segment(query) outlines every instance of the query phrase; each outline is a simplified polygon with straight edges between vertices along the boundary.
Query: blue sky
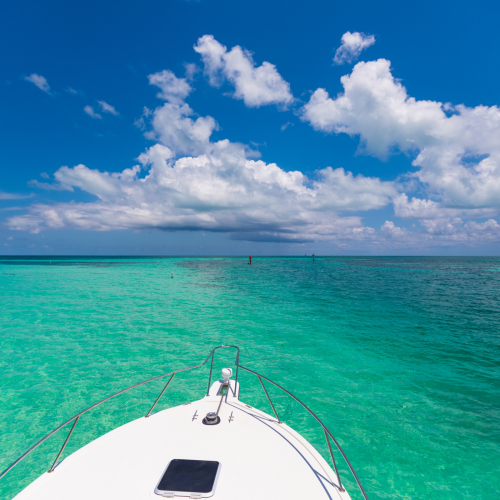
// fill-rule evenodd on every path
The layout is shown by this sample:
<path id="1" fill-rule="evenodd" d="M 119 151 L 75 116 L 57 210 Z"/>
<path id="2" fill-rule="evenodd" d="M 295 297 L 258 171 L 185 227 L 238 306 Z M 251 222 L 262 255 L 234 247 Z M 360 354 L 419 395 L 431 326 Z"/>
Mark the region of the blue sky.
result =
<path id="1" fill-rule="evenodd" d="M 370 254 L 499 255 L 500 170 L 499 49 L 496 32 L 499 9 L 495 3 L 436 2 L 244 2 L 175 0 L 144 2 L 3 2 L 0 13 L 3 54 L 0 80 L 1 120 L 0 249 L 3 254 L 74 254 L 239 255 Z"/>

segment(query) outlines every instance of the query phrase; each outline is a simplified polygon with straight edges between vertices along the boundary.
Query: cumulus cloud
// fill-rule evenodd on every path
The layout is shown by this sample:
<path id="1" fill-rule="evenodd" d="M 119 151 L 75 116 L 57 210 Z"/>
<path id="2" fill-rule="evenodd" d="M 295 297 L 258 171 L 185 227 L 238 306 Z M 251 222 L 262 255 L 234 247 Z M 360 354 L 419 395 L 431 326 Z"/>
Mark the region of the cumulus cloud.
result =
<path id="1" fill-rule="evenodd" d="M 465 208 L 450 208 L 445 206 L 441 203 L 432 200 L 413 197 L 410 199 L 406 193 L 400 193 L 392 199 L 393 203 L 395 215 L 402 218 L 425 219 L 435 218 L 440 219 L 450 217 L 457 217 L 461 216 L 471 218 L 478 218 L 494 216 L 498 213 L 498 209 L 494 207 L 463 209 Z"/>
<path id="2" fill-rule="evenodd" d="M 191 86 L 185 78 L 177 78 L 173 72 L 169 70 L 163 70 L 163 71 L 149 75 L 148 78 L 150 84 L 158 87 L 162 90 L 157 95 L 158 98 L 174 103 L 178 104 L 183 102 L 192 90 Z"/>
<path id="3" fill-rule="evenodd" d="M 100 172 L 79 164 L 72 168 L 62 167 L 54 175 L 60 185 L 81 189 L 95 196 L 97 200 L 92 203 L 65 203 L 33 206 L 30 214 L 11 218 L 8 225 L 13 229 L 22 229 L 36 232 L 44 228 L 75 228 L 99 230 L 120 229 L 162 229 L 166 230 L 199 229 L 234 233 L 245 239 L 276 240 L 277 235 L 284 240 L 297 242 L 307 240 L 330 239 L 339 233 L 353 235 L 352 229 L 363 227 L 359 217 L 339 217 L 338 212 L 343 211 L 378 208 L 388 203 L 394 192 L 392 185 L 376 179 L 353 175 L 342 170 L 327 168 L 318 173 L 318 180 L 312 182 L 300 172 L 286 172 L 276 165 L 247 158 L 244 146 L 224 140 L 210 144 L 202 155 L 176 158 L 171 149 L 162 144 L 156 144 L 140 155 L 138 159 L 140 164 L 119 173 Z M 139 175 L 144 169 L 147 173 L 144 178 Z"/>
<path id="4" fill-rule="evenodd" d="M 381 232 L 386 236 L 392 238 L 399 238 L 404 237 L 407 235 L 407 231 L 403 228 L 395 226 L 394 222 L 392 221 L 385 221 L 385 222 L 381 227 Z"/>
<path id="5" fill-rule="evenodd" d="M 375 39 L 374 35 L 365 35 L 364 33 L 356 32 L 352 33 L 348 31 L 341 37 L 341 46 L 337 49 L 333 60 L 335 64 L 340 65 L 346 63 L 351 63 L 357 59 L 363 50 L 369 47 L 375 43 Z"/>
<path id="6" fill-rule="evenodd" d="M 228 52 L 226 47 L 220 43 L 211 35 L 205 35 L 199 39 L 193 49 L 201 55 L 204 66 L 204 70 L 209 79 L 209 83 L 213 86 L 218 87 L 227 79 L 235 88 L 233 95 L 234 98 L 243 100 L 247 107 L 259 107 L 263 105 L 275 104 L 288 105 L 294 101 L 289 83 L 284 80 L 272 63 L 265 62 L 260 66 L 256 66 L 251 53 L 237 45 Z"/>
<path id="7" fill-rule="evenodd" d="M 213 141 L 212 134 L 219 126 L 212 116 L 198 116 L 185 101 L 193 88 L 187 78 L 177 78 L 170 70 L 149 75 L 149 83 L 159 88 L 158 98 L 165 101 L 153 110 L 145 109 L 140 125 L 147 138 L 157 142 L 137 157 L 138 164 L 118 172 L 101 171 L 82 165 L 60 167 L 54 174 L 55 183 L 31 181 L 30 185 L 43 189 L 83 191 L 93 196 L 95 201 L 31 205 L 28 213 L 8 218 L 9 229 L 34 231 L 69 228 L 103 231 L 120 229 L 197 230 L 228 233 L 235 240 L 300 243 L 326 241 L 343 248 L 351 244 L 385 248 L 427 248 L 431 245 L 477 244 L 500 240 L 500 227 L 493 218 L 500 208 L 498 163 L 500 150 L 497 140 L 500 120 L 498 108 L 453 106 L 430 101 L 418 101 L 408 96 L 405 88 L 391 75 L 389 61 L 380 60 L 356 65 L 351 74 L 342 78 L 345 92 L 331 99 L 325 89 L 318 89 L 302 109 L 302 118 L 318 130 L 360 137 L 362 151 L 384 159 L 394 151 L 412 152 L 417 172 L 409 174 L 411 182 L 389 182 L 350 173 L 342 168 L 325 167 L 308 176 L 299 171 L 286 171 L 275 164 L 262 161 L 248 145 L 223 140 Z M 409 230 L 388 219 L 378 231 L 364 225 L 359 212 L 379 209 L 392 202 L 398 217 L 417 219 L 421 229 Z M 409 197 L 401 187 L 413 185 L 428 196 Z M 220 60 L 229 52 L 212 38 L 208 40 L 220 48 Z M 471 216 L 485 220 L 463 222 Z M 94 117 L 101 117 L 88 105 Z"/>
<path id="8" fill-rule="evenodd" d="M 76 228 L 98 230 L 120 229 L 205 230 L 231 233 L 234 238 L 255 241 L 284 241 L 297 242 L 337 238 L 359 238 L 363 233 L 370 234 L 369 228 L 364 228 L 359 216 L 340 217 L 340 212 L 366 210 L 383 207 L 397 194 L 392 183 L 328 167 L 318 171 L 312 180 L 299 171 L 287 172 L 275 164 L 255 159 L 247 146 L 226 140 L 211 142 L 211 136 L 217 125 L 212 116 L 196 117 L 191 109 L 182 99 L 189 91 L 175 76 L 162 72 L 150 76 L 150 82 L 162 89 L 159 97 L 168 101 L 153 111 L 148 110 L 143 118 L 147 136 L 158 142 L 138 156 L 138 165 L 118 173 L 103 172 L 80 165 L 71 168 L 64 166 L 55 172 L 54 189 L 79 189 L 97 197 L 93 203 L 57 203 L 51 206 L 40 204 L 32 206 L 29 214 L 10 218 L 9 225 L 12 229 L 39 231 L 45 228 Z M 47 189 L 46 185 L 33 180 L 33 185 Z"/>
<path id="9" fill-rule="evenodd" d="M 393 221 L 386 221 L 381 227 L 381 236 L 389 241 L 393 248 L 428 248 L 434 246 L 454 246 L 466 244 L 470 246 L 479 245 L 500 240 L 500 227 L 496 221 L 492 219 L 483 222 L 471 221 L 466 223 L 460 218 L 448 218 L 426 219 L 420 221 L 422 227 L 424 231 L 409 231 L 404 228 L 396 226 Z"/>
<path id="10" fill-rule="evenodd" d="M 148 139 L 159 141 L 169 147 L 173 155 L 187 154 L 196 155 L 204 152 L 210 143 L 210 137 L 214 130 L 218 130 L 218 125 L 214 118 L 209 116 L 203 117 L 196 116 L 193 110 L 184 101 L 192 89 L 186 79 L 178 78 L 168 69 L 148 76 L 150 84 L 158 87 L 162 90 L 157 94 L 158 98 L 168 102 L 152 111 L 145 107 L 142 118 L 135 123 L 141 128 L 145 128 L 147 120 L 151 123 L 151 128 L 145 134 Z"/>
<path id="11" fill-rule="evenodd" d="M 483 222 L 469 221 L 466 223 L 460 218 L 444 218 L 440 219 L 422 220 L 420 224 L 427 230 L 426 241 L 444 241 L 448 244 L 466 243 L 471 244 L 483 244 L 500 240 L 500 227 L 494 219 L 489 219 Z"/>
<path id="12" fill-rule="evenodd" d="M 88 114 L 91 117 L 95 119 L 102 119 L 102 117 L 99 113 L 95 112 L 94 108 L 92 106 L 88 105 L 87 104 L 84 108 L 84 112 Z"/>
<path id="13" fill-rule="evenodd" d="M 113 106 L 109 104 L 104 101 L 98 101 L 99 106 L 100 105 L 102 112 L 111 114 L 115 116 L 118 116 L 119 114 Z"/>
<path id="14" fill-rule="evenodd" d="M 434 101 L 419 101 L 408 95 L 406 89 L 391 73 L 389 61 L 382 59 L 375 61 L 358 63 L 350 74 L 340 78 L 345 92 L 332 99 L 325 89 L 317 89 L 302 110 L 302 119 L 309 122 L 314 128 L 325 132 L 342 133 L 360 137 L 362 151 L 383 159 L 394 151 L 417 154 L 413 164 L 419 171 L 408 175 L 419 182 L 428 199 L 413 198 L 409 203 L 406 195 L 395 198 L 396 214 L 402 216 L 425 217 L 431 213 L 435 216 L 455 216 L 459 215 L 474 216 L 500 210 L 500 111 L 497 106 L 469 108 L 463 105 L 453 106 Z"/>
<path id="15" fill-rule="evenodd" d="M 201 153 L 210 145 L 210 137 L 213 131 L 218 129 L 217 122 L 211 116 L 201 117 L 194 117 L 194 112 L 186 103 L 178 104 L 166 103 L 162 106 L 157 108 L 152 112 L 151 117 L 152 130 L 148 131 L 145 136 L 152 140 L 157 140 L 168 145 L 175 154 L 187 154 L 196 155 Z"/>
<path id="16" fill-rule="evenodd" d="M 403 228 L 382 228 L 382 232 L 391 242 L 392 246 L 403 248 L 428 248 L 434 246 L 460 246 L 464 245 L 473 246 L 477 246 L 498 241 L 500 238 L 500 227 L 494 219 L 489 219 L 483 222 L 471 221 L 465 222 L 459 218 L 444 218 L 440 219 L 423 220 L 420 222 L 425 232 L 419 231 L 408 231 Z"/>
<path id="17" fill-rule="evenodd" d="M 24 78 L 26 79 L 25 80 L 30 82 L 32 83 L 37 87 L 44 92 L 48 94 L 50 94 L 50 87 L 45 77 L 42 76 L 35 73 L 34 73 Z"/>

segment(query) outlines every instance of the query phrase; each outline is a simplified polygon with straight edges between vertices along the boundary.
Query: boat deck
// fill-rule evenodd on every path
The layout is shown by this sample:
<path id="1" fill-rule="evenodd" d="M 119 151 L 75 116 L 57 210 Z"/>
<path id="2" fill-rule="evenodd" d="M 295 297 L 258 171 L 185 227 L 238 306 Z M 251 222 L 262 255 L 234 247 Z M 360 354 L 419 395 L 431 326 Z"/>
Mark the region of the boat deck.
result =
<path id="1" fill-rule="evenodd" d="M 218 425 L 203 425 L 202 420 L 209 411 L 217 411 L 221 398 L 217 393 L 222 383 L 217 382 L 212 385 L 209 395 L 200 400 L 160 412 L 131 422 L 95 440 L 63 460 L 52 473 L 46 473 L 16 496 L 16 500 L 140 500 L 161 499 L 155 489 L 167 465 L 174 459 L 220 461 L 220 472 L 213 495 L 205 494 L 200 497 L 216 500 L 341 499 L 351 499 L 346 491 L 339 491 L 335 473 L 317 451 L 294 430 L 267 414 L 247 405 L 231 395 L 224 398 L 219 414 L 221 420 Z M 191 498 L 186 492 L 184 498 Z"/>

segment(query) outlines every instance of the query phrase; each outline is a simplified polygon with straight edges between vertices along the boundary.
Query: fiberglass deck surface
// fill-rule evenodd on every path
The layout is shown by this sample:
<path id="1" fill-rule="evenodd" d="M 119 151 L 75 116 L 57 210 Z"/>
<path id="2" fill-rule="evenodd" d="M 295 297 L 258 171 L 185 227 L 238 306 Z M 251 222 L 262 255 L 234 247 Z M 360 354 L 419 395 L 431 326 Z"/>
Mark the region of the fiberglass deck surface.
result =
<path id="1" fill-rule="evenodd" d="M 220 461 L 221 468 L 215 492 L 211 497 L 215 500 L 300 499 L 351 499 L 346 492 L 339 492 L 335 474 L 318 452 L 302 437 L 285 424 L 278 424 L 274 418 L 230 396 L 223 403 L 220 410 L 221 423 L 214 426 L 203 425 L 202 420 L 208 412 L 217 410 L 220 399 L 216 394 L 221 384 L 217 381 L 212 387 L 209 395 L 198 401 L 159 412 L 149 417 L 136 420 L 102 436 L 68 457 L 50 474 L 46 473 L 20 493 L 14 500 L 141 500 L 162 499 L 154 490 L 171 459 L 211 460 Z"/>

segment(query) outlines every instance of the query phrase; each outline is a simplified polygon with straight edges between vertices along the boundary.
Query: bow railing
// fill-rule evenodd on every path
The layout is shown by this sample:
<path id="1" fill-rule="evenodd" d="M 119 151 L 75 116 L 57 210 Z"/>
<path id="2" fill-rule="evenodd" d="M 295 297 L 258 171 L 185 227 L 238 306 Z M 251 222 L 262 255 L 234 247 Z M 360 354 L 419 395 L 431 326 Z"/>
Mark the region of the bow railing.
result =
<path id="1" fill-rule="evenodd" d="M 266 389 L 262 381 L 262 379 L 266 380 L 287 394 L 304 407 L 315 419 L 323 429 L 330 454 L 337 478 L 340 491 L 345 491 L 342 485 L 329 438 L 331 438 L 335 444 L 344 459 L 352 474 L 365 500 L 368 500 L 367 495 L 354 469 L 340 445 L 326 426 L 312 410 L 304 403 L 290 392 L 275 382 L 261 374 L 260 374 L 241 365 L 236 365 L 244 370 L 254 374 L 258 377 L 267 398 L 279 423 L 282 422 L 279 417 Z"/>
<path id="2" fill-rule="evenodd" d="M 52 473 L 55 469 L 62 454 L 69 440 L 72 435 L 79 420 L 84 414 L 107 401 L 116 397 L 135 388 L 171 375 L 170 377 L 145 417 L 148 418 L 168 387 L 174 376 L 178 373 L 203 367 L 211 357 L 210 372 L 207 392 L 207 396 L 209 393 L 212 376 L 214 358 L 216 350 L 223 348 L 233 348 L 237 350 L 235 365 L 236 365 L 235 390 L 237 391 L 236 397 L 239 399 L 240 392 L 237 390 L 238 376 L 238 369 L 240 368 L 257 376 L 279 424 L 283 423 L 279 417 L 276 409 L 262 380 L 263 379 L 277 387 L 291 397 L 305 408 L 315 419 L 323 429 L 333 465 L 337 478 L 339 491 L 344 491 L 337 466 L 331 446 L 330 439 L 334 442 L 350 470 L 365 500 L 369 499 L 357 475 L 343 450 L 338 442 L 329 430 L 314 412 L 304 403 L 290 392 L 275 382 L 261 374 L 239 364 L 239 347 L 230 345 L 222 345 L 214 348 L 202 363 L 195 365 L 175 370 L 143 381 L 121 390 L 97 402 L 81 411 L 64 422 L 42 438 L 18 458 L 0 474 L 0 479 L 2 478 L 25 458 L 49 438 L 69 423 L 74 422 L 63 444 L 50 468 L 47 472 Z"/>

